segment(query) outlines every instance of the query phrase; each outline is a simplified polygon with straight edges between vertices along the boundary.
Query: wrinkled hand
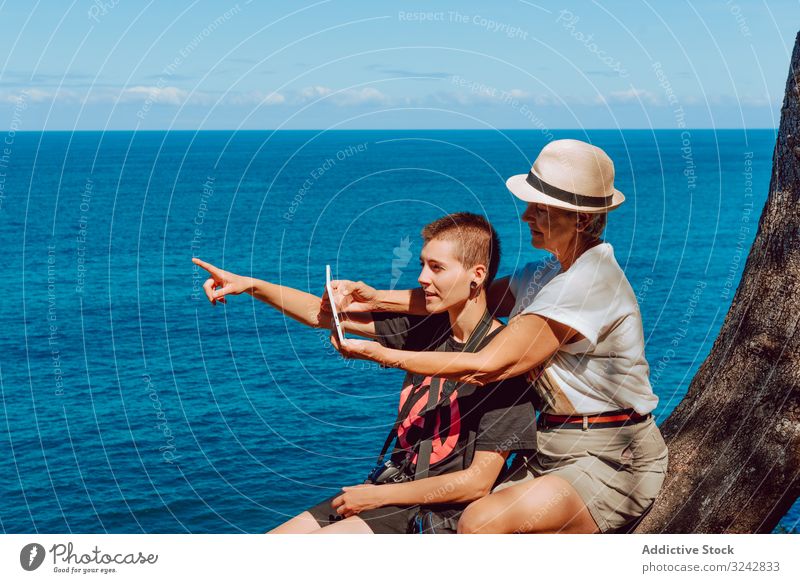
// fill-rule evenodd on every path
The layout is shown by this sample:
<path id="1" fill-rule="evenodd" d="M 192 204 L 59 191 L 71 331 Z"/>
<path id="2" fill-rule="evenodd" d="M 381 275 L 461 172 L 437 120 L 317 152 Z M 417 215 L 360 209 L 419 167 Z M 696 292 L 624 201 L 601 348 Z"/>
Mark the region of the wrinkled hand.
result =
<path id="1" fill-rule="evenodd" d="M 337 334 L 333 331 L 330 340 L 335 349 L 347 358 L 370 360 L 381 362 L 383 346 L 379 343 L 374 341 L 348 338 L 344 339 L 343 343 L 339 342 Z"/>
<path id="2" fill-rule="evenodd" d="M 364 511 L 384 506 L 386 504 L 381 495 L 382 491 L 380 485 L 368 484 L 363 484 L 341 488 L 343 493 L 337 497 L 331 502 L 331 506 L 334 511 L 341 516 L 348 517 L 356 515 Z"/>
<path id="3" fill-rule="evenodd" d="M 224 304 L 226 304 L 225 295 L 238 295 L 250 289 L 252 285 L 252 278 L 242 276 L 226 271 L 220 269 L 196 257 L 191 260 L 197 265 L 208 271 L 211 277 L 207 279 L 203 285 L 203 288 L 209 301 L 214 305 L 219 301 Z"/>
<path id="4" fill-rule="evenodd" d="M 334 295 L 333 300 L 335 305 L 340 312 L 367 312 L 376 311 L 378 299 L 378 291 L 361 281 L 355 282 L 347 280 L 332 280 L 331 285 Z M 321 306 L 323 310 L 330 312 L 330 300 L 326 289 L 323 294 Z"/>

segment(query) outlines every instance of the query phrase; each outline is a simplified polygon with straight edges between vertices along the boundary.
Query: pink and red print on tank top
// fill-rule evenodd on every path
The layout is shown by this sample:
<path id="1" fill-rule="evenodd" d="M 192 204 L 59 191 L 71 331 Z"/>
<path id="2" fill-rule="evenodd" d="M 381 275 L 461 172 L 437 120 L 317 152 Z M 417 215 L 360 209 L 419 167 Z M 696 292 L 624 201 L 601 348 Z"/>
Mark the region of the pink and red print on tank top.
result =
<path id="1" fill-rule="evenodd" d="M 402 411 L 408 399 L 412 399 L 413 403 L 408 414 L 398 427 L 397 433 L 399 446 L 404 449 L 409 449 L 421 440 L 424 422 L 424 418 L 420 414 L 426 406 L 431 385 L 432 377 L 425 377 L 421 384 L 415 386 L 413 382 L 405 386 L 401 393 L 399 408 Z M 431 464 L 437 463 L 451 454 L 457 445 L 461 427 L 461 418 L 456 391 L 449 395 L 449 403 L 441 403 L 437 409 L 432 444 Z M 441 392 L 444 386 L 444 380 L 439 385 L 437 401 L 441 399 Z M 417 457 L 415 453 L 412 463 L 416 463 Z"/>

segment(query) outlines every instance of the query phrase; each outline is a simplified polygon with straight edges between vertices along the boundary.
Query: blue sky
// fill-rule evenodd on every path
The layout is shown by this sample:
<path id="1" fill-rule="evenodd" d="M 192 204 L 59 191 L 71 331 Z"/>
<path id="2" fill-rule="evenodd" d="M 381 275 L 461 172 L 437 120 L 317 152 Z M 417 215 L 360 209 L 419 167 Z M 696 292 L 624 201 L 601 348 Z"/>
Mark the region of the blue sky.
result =
<path id="1" fill-rule="evenodd" d="M 777 126 L 791 51 L 800 23 L 800 1 L 638 2 L 535 2 L 508 0 L 500 2 L 344 1 L 135 2 L 128 0 L 77 0 L 70 2 L 3 2 L 0 7 L 0 125 L 18 130 L 344 128 L 534 128 L 540 129 L 581 128 L 773 127 Z"/>

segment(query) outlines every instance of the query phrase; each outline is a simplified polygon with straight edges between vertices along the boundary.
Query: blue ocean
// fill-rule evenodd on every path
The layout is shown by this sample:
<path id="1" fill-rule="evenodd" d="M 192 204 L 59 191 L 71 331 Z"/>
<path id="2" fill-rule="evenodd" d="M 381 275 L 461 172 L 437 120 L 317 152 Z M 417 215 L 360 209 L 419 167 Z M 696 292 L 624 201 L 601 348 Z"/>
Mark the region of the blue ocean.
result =
<path id="1" fill-rule="evenodd" d="M 228 270 L 321 294 L 328 263 L 336 278 L 361 279 L 377 287 L 415 287 L 422 225 L 451 211 L 485 213 L 499 231 L 503 246 L 502 275 L 540 257 L 519 217 L 524 207 L 503 186 L 507 176 L 527 172 L 536 153 L 551 139 L 574 137 L 602 146 L 616 162 L 617 184 L 629 201 L 611 215 L 606 236 L 637 294 L 642 311 L 653 386 L 660 399 L 656 417 L 662 422 L 679 402 L 716 338 L 737 286 L 768 190 L 775 131 L 682 131 L 498 131 L 370 131 L 9 133 L 0 152 L 0 238 L 6 300 L 0 304 L 0 449 L 0 530 L 6 532 L 213 533 L 264 532 L 345 486 L 363 481 L 394 418 L 403 373 L 341 358 L 329 345 L 326 332 L 307 329 L 249 296 L 230 297 L 227 305 L 209 305 L 200 286 L 206 277 L 190 261 L 194 255 Z M 776 531 L 797 532 L 800 504 L 795 505 Z"/>

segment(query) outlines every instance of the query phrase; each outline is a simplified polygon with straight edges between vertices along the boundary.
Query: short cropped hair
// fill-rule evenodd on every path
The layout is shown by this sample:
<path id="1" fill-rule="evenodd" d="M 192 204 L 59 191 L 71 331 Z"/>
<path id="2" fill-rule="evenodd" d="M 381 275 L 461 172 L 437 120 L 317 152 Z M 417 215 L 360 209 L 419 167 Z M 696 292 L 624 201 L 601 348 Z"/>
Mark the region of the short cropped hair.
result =
<path id="1" fill-rule="evenodd" d="M 425 244 L 434 239 L 448 240 L 456 242 L 460 261 L 464 267 L 468 269 L 479 264 L 485 265 L 487 270 L 483 286 L 487 291 L 496 275 L 500 260 L 500 243 L 496 231 L 484 216 L 466 212 L 460 212 L 447 215 L 425 226 L 422 230 L 421 235 Z"/>
<path id="2" fill-rule="evenodd" d="M 607 213 L 603 212 L 604 213 L 596 213 L 592 214 L 589 222 L 583 232 L 584 235 L 593 239 L 600 239 L 607 224 Z"/>

